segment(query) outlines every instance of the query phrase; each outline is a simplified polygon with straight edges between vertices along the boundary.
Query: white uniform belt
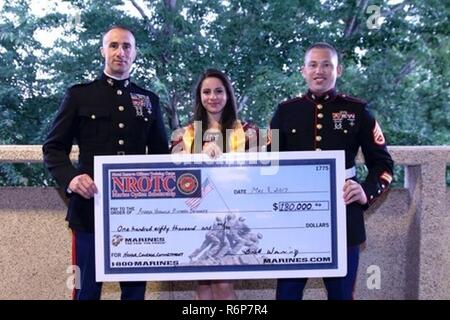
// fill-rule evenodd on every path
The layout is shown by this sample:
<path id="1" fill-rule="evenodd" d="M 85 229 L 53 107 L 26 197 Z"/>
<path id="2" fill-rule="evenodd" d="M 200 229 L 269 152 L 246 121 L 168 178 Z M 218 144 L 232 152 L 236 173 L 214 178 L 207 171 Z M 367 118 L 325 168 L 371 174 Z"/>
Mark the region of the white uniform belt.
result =
<path id="1" fill-rule="evenodd" d="M 356 176 L 356 170 L 355 166 L 354 166 L 350 168 L 345 170 L 345 173 L 346 179 L 352 178 L 352 177 Z"/>

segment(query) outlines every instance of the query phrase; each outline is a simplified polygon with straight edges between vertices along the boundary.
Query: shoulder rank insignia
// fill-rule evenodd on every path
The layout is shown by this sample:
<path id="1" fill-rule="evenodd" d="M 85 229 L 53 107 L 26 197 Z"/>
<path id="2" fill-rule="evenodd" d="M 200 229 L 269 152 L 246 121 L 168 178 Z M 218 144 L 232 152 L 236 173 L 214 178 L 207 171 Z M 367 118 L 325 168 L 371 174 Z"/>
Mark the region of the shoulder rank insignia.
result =
<path id="1" fill-rule="evenodd" d="M 375 122 L 375 126 L 373 130 L 373 134 L 374 142 L 379 145 L 384 145 L 385 143 L 385 139 L 382 131 L 378 123 L 379 122 Z"/>

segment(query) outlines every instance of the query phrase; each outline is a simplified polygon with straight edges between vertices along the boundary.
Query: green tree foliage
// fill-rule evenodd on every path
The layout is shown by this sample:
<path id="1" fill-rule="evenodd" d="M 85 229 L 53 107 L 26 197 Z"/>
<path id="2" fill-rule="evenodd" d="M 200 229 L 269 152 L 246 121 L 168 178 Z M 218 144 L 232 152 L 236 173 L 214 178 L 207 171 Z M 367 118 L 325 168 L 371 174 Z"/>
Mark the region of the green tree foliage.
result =
<path id="1" fill-rule="evenodd" d="M 341 91 L 366 99 L 377 116 L 391 145 L 403 145 L 450 144 L 450 68 L 447 62 L 450 55 L 449 23 L 450 3 L 446 1 L 367 1 L 236 0 L 231 1 L 185 0 L 136 1 L 132 0 L 71 0 L 54 2 L 70 4 L 72 12 L 63 14 L 56 8 L 41 18 L 31 13 L 28 0 L 20 0 L 0 7 L 0 144 L 41 144 L 64 92 L 69 85 L 94 79 L 101 71 L 103 62 L 99 53 L 102 32 L 112 24 L 130 25 L 135 31 L 139 51 L 132 77 L 139 83 L 155 91 L 160 95 L 169 131 L 185 124 L 192 114 L 192 89 L 200 72 L 207 67 L 217 67 L 228 73 L 235 84 L 241 117 L 266 127 L 277 103 L 306 90 L 299 71 L 305 49 L 313 42 L 326 41 L 335 44 L 341 53 L 344 75 L 337 81 Z M 41 169 L 36 168 L 35 178 L 28 178 L 31 172 L 20 173 L 25 169 L 2 165 L 0 180 L 15 184 L 29 184 L 46 178 Z M 58 30 L 58 37 L 50 48 L 42 44 L 32 35 L 42 30 Z"/>
<path id="2" fill-rule="evenodd" d="M 54 114 L 57 97 L 51 94 L 49 87 L 49 80 L 43 78 L 38 74 L 46 67 L 42 58 L 45 51 L 41 44 L 32 36 L 40 27 L 41 20 L 32 15 L 27 1 L 21 0 L 3 6 L 0 16 L 0 130 L 0 144 L 40 144 L 47 125 L 47 117 Z M 40 184 L 46 179 L 46 175 L 41 165 L 35 166 L 27 166 L 19 164 L 0 164 L 0 185 L 19 185 Z"/>

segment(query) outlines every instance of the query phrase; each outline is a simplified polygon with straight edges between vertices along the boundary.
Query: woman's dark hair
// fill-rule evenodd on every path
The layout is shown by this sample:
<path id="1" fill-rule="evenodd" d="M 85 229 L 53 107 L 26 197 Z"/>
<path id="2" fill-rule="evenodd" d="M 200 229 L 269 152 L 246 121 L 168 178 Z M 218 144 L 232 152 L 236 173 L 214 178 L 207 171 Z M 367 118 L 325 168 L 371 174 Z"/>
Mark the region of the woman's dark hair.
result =
<path id="1" fill-rule="evenodd" d="M 224 73 L 216 69 L 206 69 L 200 76 L 195 87 L 194 116 L 194 121 L 201 121 L 202 125 L 202 138 L 205 132 L 208 128 L 208 118 L 206 110 L 202 104 L 201 97 L 201 89 L 203 81 L 207 78 L 213 77 L 221 80 L 225 88 L 227 96 L 227 101 L 222 113 L 220 121 L 221 129 L 223 140 L 223 146 L 222 150 L 226 151 L 226 129 L 233 129 L 236 123 L 237 117 L 237 106 L 233 88 L 230 80 Z M 193 152 L 201 152 L 202 146 L 193 146 Z"/>

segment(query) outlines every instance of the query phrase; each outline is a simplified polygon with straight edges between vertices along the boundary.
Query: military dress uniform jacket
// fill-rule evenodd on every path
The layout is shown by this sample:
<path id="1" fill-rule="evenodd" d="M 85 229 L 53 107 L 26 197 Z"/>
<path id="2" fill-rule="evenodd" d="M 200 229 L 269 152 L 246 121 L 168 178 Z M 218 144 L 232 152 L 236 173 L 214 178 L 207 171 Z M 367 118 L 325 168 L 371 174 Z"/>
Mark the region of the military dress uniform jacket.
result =
<path id="1" fill-rule="evenodd" d="M 346 176 L 355 180 L 355 158 L 360 146 L 363 153 L 368 171 L 367 178 L 361 184 L 369 203 L 363 206 L 355 202 L 347 206 L 347 245 L 358 245 L 366 240 L 363 213 L 388 187 L 392 180 L 393 162 L 391 157 L 386 148 L 386 142 L 380 127 L 373 116 L 368 110 L 366 102 L 343 94 L 338 94 L 334 89 L 319 98 L 310 92 L 300 97 L 280 103 L 271 121 L 271 129 L 279 129 L 279 151 L 345 150 Z M 272 141 L 272 151 L 274 148 L 276 141 Z M 273 134 L 274 140 L 277 134 Z"/>
<path id="2" fill-rule="evenodd" d="M 168 153 L 168 143 L 160 108 L 158 96 L 131 83 L 129 79 L 116 80 L 103 74 L 100 78 L 90 83 L 77 85 L 68 89 L 48 135 L 43 146 L 44 160 L 45 165 L 61 187 L 66 191 L 71 180 L 77 175 L 87 174 L 93 178 L 93 160 L 96 155 L 162 154 Z M 70 198 L 68 212 L 66 219 L 72 229 L 87 232 L 94 232 L 94 202 L 92 198 L 88 200 L 75 193 L 66 193 Z M 79 156 L 78 163 L 75 167 L 68 158 L 74 141 L 79 145 Z"/>

